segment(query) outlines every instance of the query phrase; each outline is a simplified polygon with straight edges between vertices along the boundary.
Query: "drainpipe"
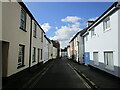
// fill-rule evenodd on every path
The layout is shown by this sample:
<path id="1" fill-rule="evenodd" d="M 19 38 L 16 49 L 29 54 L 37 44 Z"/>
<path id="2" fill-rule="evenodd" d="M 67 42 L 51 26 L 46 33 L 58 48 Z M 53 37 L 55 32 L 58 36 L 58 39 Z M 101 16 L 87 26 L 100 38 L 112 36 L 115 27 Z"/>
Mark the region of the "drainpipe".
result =
<path id="1" fill-rule="evenodd" d="M 32 46 L 31 48 L 32 44 L 31 46 L 32 42 L 32 19 L 31 17 L 30 29 L 30 42 L 29 55 L 29 70 L 30 72 L 31 64 L 31 50 Z"/>

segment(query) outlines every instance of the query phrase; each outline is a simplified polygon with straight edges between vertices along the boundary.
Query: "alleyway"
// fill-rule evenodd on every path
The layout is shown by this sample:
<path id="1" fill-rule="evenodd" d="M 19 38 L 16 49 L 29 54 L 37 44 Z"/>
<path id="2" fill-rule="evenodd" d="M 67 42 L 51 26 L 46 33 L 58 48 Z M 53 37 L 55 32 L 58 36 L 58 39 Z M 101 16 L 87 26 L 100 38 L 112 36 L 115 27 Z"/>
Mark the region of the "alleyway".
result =
<path id="1" fill-rule="evenodd" d="M 70 60 L 67 60 L 67 58 L 62 58 L 60 59 L 52 60 L 44 64 L 43 66 L 32 71 L 30 73 L 28 72 L 22 76 L 22 75 L 16 79 L 17 80 L 3 87 L 4 88 L 84 88 L 88 89 L 93 88 L 91 89 L 100 88 L 117 88 L 119 87 L 118 80 L 115 78 L 111 77 L 108 75 L 102 73 L 95 70 L 92 70 L 87 67 L 83 65 L 79 65 L 79 64 L 74 62 Z M 79 72 L 79 71 L 84 73 L 89 79 L 92 79 L 93 83 L 89 82 L 91 81 L 86 81 L 86 80 Z M 20 77 L 24 77 L 25 78 L 20 78 Z M 76 68 L 77 70 L 74 69 Z"/>

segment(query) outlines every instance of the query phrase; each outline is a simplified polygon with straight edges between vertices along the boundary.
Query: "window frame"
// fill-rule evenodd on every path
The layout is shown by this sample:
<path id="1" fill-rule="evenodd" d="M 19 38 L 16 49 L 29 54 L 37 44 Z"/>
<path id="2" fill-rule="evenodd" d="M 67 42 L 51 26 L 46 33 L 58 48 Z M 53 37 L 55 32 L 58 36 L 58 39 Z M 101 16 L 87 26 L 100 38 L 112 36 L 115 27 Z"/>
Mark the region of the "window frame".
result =
<path id="1" fill-rule="evenodd" d="M 20 29 L 21 29 L 26 32 L 27 32 L 26 29 L 26 23 L 27 15 L 26 11 L 22 8 L 21 8 L 20 21 Z M 23 13 L 21 12 L 24 12 L 25 17 L 24 15 L 24 20 L 22 19 L 22 15 Z M 24 27 L 21 27 L 21 24 L 24 24 Z M 22 23 L 23 22 L 25 23 Z"/>
<path id="2" fill-rule="evenodd" d="M 32 63 L 36 62 L 36 49 L 37 48 L 33 47 L 32 58 Z M 34 56 L 34 60 L 33 58 Z"/>
<path id="3" fill-rule="evenodd" d="M 41 42 L 43 42 L 43 32 L 41 30 Z"/>
<path id="4" fill-rule="evenodd" d="M 110 22 L 110 17 L 107 17 L 103 22 L 103 31 L 107 31 L 110 30 L 111 25 Z M 109 24 L 109 25 L 108 26 L 108 24 Z"/>
<path id="5" fill-rule="evenodd" d="M 104 51 L 104 58 L 104 62 L 106 66 L 104 67 L 110 70 L 114 70 L 114 52 L 112 51 Z M 109 53 L 112 53 L 112 61 L 109 61 L 108 58 L 109 54 L 108 56 Z M 113 62 L 112 65 L 109 65 L 109 62 Z M 106 58 L 105 56 L 107 55 L 107 61 Z M 106 52 L 107 54 L 105 55 L 105 54 Z"/>
<path id="6" fill-rule="evenodd" d="M 21 68 L 21 67 L 25 66 L 24 64 L 24 60 L 25 56 L 24 58 L 25 54 L 24 56 L 25 52 L 25 45 L 19 44 L 19 48 L 18 55 L 18 63 L 17 68 Z M 20 52 L 20 48 L 21 46 L 23 51 L 22 52 L 23 56 L 22 54 L 22 59 L 20 63 L 19 60 Z M 21 65 L 18 64 L 21 63 Z"/>
<path id="7" fill-rule="evenodd" d="M 40 49 L 41 53 L 41 61 L 43 58 L 42 53 L 43 55 L 43 51 L 44 50 Z"/>
<path id="8" fill-rule="evenodd" d="M 93 37 L 97 34 L 95 34 L 95 29 L 94 27 L 91 31 L 91 37 Z"/>
<path id="9" fill-rule="evenodd" d="M 36 39 L 37 35 L 37 25 L 34 21 L 33 33 L 33 37 L 35 37 Z"/>
<path id="10" fill-rule="evenodd" d="M 100 52 L 96 51 L 94 53 L 93 51 L 93 60 L 95 65 L 99 65 L 99 53 Z M 94 56 L 96 56 L 94 54 L 97 53 L 97 59 L 96 61 Z"/>

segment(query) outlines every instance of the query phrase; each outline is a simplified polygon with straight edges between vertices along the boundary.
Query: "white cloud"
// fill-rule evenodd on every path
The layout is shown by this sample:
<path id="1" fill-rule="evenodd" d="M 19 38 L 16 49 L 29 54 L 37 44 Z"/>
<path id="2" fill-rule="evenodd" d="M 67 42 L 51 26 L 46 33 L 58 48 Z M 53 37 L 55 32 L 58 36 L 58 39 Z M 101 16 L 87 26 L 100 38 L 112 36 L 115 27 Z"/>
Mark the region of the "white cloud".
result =
<path id="1" fill-rule="evenodd" d="M 51 25 L 50 27 L 49 23 L 43 23 L 45 24 L 41 25 L 42 29 L 46 32 L 50 31 L 48 30 L 51 29 Z"/>
<path id="2" fill-rule="evenodd" d="M 55 27 L 55 29 L 58 29 L 58 27 Z"/>
<path id="3" fill-rule="evenodd" d="M 99 17 L 92 17 L 94 18 L 90 18 L 89 21 L 94 21 Z"/>
<path id="4" fill-rule="evenodd" d="M 61 28 L 57 28 L 57 31 L 55 32 L 55 36 L 49 38 L 51 39 L 60 41 L 61 48 L 63 48 L 68 45 L 71 39 L 75 34 L 81 30 L 80 27 L 80 23 L 76 21 L 78 20 L 76 20 L 74 21 L 73 19 L 74 23 L 73 24 L 69 24 L 66 26 L 61 26 Z"/>
<path id="5" fill-rule="evenodd" d="M 62 19 L 61 20 L 61 21 L 66 22 L 70 22 L 75 23 L 79 21 L 80 19 L 81 21 L 81 18 L 76 16 L 67 16 L 66 18 Z"/>

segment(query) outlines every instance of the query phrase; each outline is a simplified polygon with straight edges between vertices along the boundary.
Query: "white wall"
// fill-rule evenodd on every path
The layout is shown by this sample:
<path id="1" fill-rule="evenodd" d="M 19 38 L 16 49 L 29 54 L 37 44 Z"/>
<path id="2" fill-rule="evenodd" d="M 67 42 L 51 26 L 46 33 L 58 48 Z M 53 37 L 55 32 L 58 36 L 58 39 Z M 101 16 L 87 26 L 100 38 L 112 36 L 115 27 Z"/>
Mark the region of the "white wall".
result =
<path id="1" fill-rule="evenodd" d="M 118 25 L 119 23 L 118 28 L 118 51 L 119 49 L 118 54 L 118 65 L 120 68 L 120 10 L 119 8 L 118 17 Z"/>
<path id="2" fill-rule="evenodd" d="M 53 46 L 52 41 L 50 45 L 49 43 L 49 59 L 52 59 L 53 58 L 52 54 L 53 56 Z"/>
<path id="3" fill-rule="evenodd" d="M 90 52 L 90 60 L 93 60 L 93 53 L 94 51 L 98 51 L 99 53 L 99 62 L 104 63 L 104 51 L 113 51 L 114 57 L 114 65 L 117 66 L 118 66 L 118 12 L 115 13 L 110 16 L 110 20 L 111 28 L 109 31 L 103 31 L 103 22 L 102 22 L 98 25 L 95 27 L 95 32 L 96 36 L 95 37 L 91 37 L 91 31 L 90 31 L 88 36 L 88 40 L 86 43 L 86 38 L 84 38 L 85 44 L 85 52 Z"/>
<path id="4" fill-rule="evenodd" d="M 67 50 L 67 56 L 70 60 L 70 47 L 68 47 Z"/>
<path id="5" fill-rule="evenodd" d="M 57 48 L 55 47 L 53 47 L 53 58 L 54 60 L 57 56 Z"/>
<path id="6" fill-rule="evenodd" d="M 49 43 L 45 37 L 44 40 L 44 63 L 48 61 L 49 57 L 48 59 L 48 53 L 49 55 L 48 50 L 48 43 Z"/>

